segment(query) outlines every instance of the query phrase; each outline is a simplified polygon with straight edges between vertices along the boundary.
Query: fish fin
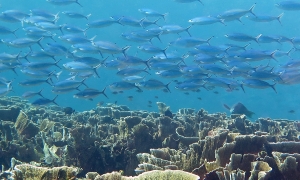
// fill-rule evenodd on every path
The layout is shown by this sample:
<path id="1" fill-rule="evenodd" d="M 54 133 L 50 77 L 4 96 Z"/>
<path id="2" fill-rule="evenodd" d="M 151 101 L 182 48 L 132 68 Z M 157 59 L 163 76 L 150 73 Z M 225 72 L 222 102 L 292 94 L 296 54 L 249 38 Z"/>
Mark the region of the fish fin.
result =
<path id="1" fill-rule="evenodd" d="M 131 46 L 124 46 L 126 47 L 122 48 L 122 52 L 125 57 L 127 57 L 126 53 L 127 49 L 128 51 Z"/>
<path id="2" fill-rule="evenodd" d="M 171 92 L 168 86 L 169 86 L 169 84 L 173 81 L 171 81 L 165 85 L 166 89 L 171 93 Z"/>
<path id="3" fill-rule="evenodd" d="M 276 89 L 275 88 L 276 83 L 272 84 L 274 85 L 270 85 L 273 90 L 277 93 Z"/>
<path id="4" fill-rule="evenodd" d="M 41 93 L 43 90 L 42 88 L 37 94 L 42 97 L 45 98 Z"/>
<path id="5" fill-rule="evenodd" d="M 189 34 L 190 38 L 191 36 L 191 35 L 189 31 L 189 29 L 193 26 L 191 25 L 189 26 L 184 30 Z M 201 2 L 201 1 L 200 0 L 200 2 Z"/>
<path id="6" fill-rule="evenodd" d="M 50 76 L 44 81 L 51 86 L 52 86 L 52 85 L 49 80 L 50 79 L 51 80 Z"/>
<path id="7" fill-rule="evenodd" d="M 229 110 L 231 109 L 228 105 L 224 104 L 223 105 L 224 107 Z"/>
<path id="8" fill-rule="evenodd" d="M 87 15 L 86 15 L 85 19 L 90 20 L 88 18 L 93 14 L 89 14 Z"/>
<path id="9" fill-rule="evenodd" d="M 255 37 L 255 41 L 259 44 L 259 39 L 262 35 L 263 34 L 259 34 L 259 35 Z"/>
<path id="10" fill-rule="evenodd" d="M 164 49 L 162 51 L 166 58 L 167 58 L 166 51 L 169 47 L 169 45 Z"/>
<path id="11" fill-rule="evenodd" d="M 17 35 L 14 33 L 20 28 L 18 28 L 14 30 L 13 29 L 12 33 L 17 39 Z"/>
<path id="12" fill-rule="evenodd" d="M 105 97 L 109 99 L 107 95 L 105 94 L 106 86 L 101 92 Z"/>
<path id="13" fill-rule="evenodd" d="M 80 1 L 76 0 L 75 3 L 82 7 L 84 7 L 78 2 Z"/>
<path id="14" fill-rule="evenodd" d="M 58 64 L 61 60 L 61 59 L 57 61 L 53 64 L 56 66 L 60 69 L 61 69 L 60 65 L 59 67 Z"/>
<path id="15" fill-rule="evenodd" d="M 255 9 L 256 3 L 254 3 L 254 5 L 249 9 L 249 13 L 253 14 L 256 18 L 257 17 L 253 12 L 254 7 Z"/>
<path id="16" fill-rule="evenodd" d="M 44 39 L 44 37 L 40 37 L 42 38 L 38 39 L 37 44 L 43 49 L 44 49 L 40 42 Z"/>
<path id="17" fill-rule="evenodd" d="M 81 85 L 82 84 L 85 86 L 87 87 L 85 88 L 89 88 L 84 81 L 88 78 L 85 78 L 81 81 Z"/>
<path id="18" fill-rule="evenodd" d="M 278 22 L 282 25 L 281 19 L 284 14 L 285 13 L 282 13 L 276 18 Z"/>
<path id="19" fill-rule="evenodd" d="M 204 5 L 202 1 L 201 0 L 197 0 L 203 5 Z"/>
<path id="20" fill-rule="evenodd" d="M 99 64 L 93 68 L 94 71 L 98 78 L 100 78 L 99 74 L 98 74 L 97 70 L 101 65 L 103 63 L 101 63 Z"/>
<path id="21" fill-rule="evenodd" d="M 210 44 L 210 42 L 209 41 L 215 36 L 212 36 L 206 40 L 206 42 L 209 46 Z"/>
<path id="22" fill-rule="evenodd" d="M 57 105 L 58 106 L 59 106 L 55 101 L 58 96 L 57 94 L 54 99 L 53 97 L 53 101 L 52 99 L 51 102 Z"/>

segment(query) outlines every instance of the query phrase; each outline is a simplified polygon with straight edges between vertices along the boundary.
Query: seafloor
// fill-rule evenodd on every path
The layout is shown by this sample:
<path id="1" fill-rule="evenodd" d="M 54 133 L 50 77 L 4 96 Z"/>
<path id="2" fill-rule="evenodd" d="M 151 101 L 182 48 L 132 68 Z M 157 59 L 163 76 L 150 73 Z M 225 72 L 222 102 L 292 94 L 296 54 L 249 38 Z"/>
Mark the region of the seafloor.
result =
<path id="1" fill-rule="evenodd" d="M 66 113 L 65 109 L 56 106 L 42 107 L 34 107 L 18 97 L 2 97 L 0 101 L 0 141 L 0 161 L 2 165 L 1 179 L 51 180 L 72 179 L 104 180 L 108 179 L 115 180 L 127 179 L 168 180 L 180 179 L 184 180 L 195 179 L 220 180 L 269 179 L 276 180 L 286 179 L 291 180 L 300 178 L 300 151 L 299 134 L 300 122 L 281 119 L 260 118 L 255 121 L 249 121 L 245 115 L 233 115 L 229 117 L 224 113 L 209 114 L 205 110 L 181 109 L 175 113 L 165 116 L 165 111 L 169 108 L 163 103 L 157 103 L 159 112 L 135 111 L 130 111 L 129 107 L 110 104 L 84 112 Z"/>

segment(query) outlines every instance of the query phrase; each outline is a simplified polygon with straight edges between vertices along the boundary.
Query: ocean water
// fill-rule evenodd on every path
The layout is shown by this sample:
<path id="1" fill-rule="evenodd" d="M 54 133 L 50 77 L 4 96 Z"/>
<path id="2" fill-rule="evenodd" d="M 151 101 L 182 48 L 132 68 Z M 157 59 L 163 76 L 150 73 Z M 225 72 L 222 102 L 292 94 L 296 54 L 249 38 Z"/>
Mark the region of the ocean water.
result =
<path id="1" fill-rule="evenodd" d="M 254 14 L 277 16 L 283 12 L 282 25 L 277 21 L 267 22 L 252 22 L 244 16 L 241 19 L 242 23 L 238 21 L 225 22 L 226 26 L 220 23 L 208 25 L 195 25 L 190 28 L 191 36 L 206 39 L 214 36 L 210 42 L 212 46 L 217 46 L 228 43 L 244 46 L 248 42 L 238 42 L 227 39 L 224 35 L 231 33 L 245 33 L 252 36 L 262 35 L 282 35 L 290 38 L 299 36 L 299 11 L 288 11 L 280 9 L 274 5 L 281 1 L 263 1 L 247 0 L 241 1 L 203 0 L 203 6 L 200 2 L 178 3 L 172 0 L 159 1 L 155 0 L 112 0 L 108 1 L 100 0 L 79 0 L 82 7 L 75 3 L 63 6 L 54 5 L 44 0 L 11 0 L 7 1 L 0 1 L 1 6 L 0 11 L 11 10 L 19 10 L 29 14 L 31 9 L 43 9 L 55 14 L 59 12 L 59 18 L 56 25 L 69 24 L 85 28 L 88 22 L 100 19 L 108 19 L 112 16 L 127 16 L 141 19 L 145 17 L 138 9 L 143 8 L 149 8 L 161 13 L 168 13 L 165 22 L 162 18 L 156 23 L 160 26 L 167 25 L 179 25 L 183 27 L 189 27 L 189 19 L 202 16 L 215 16 L 232 9 L 248 9 L 256 3 Z M 191 108 L 198 109 L 203 108 L 211 113 L 218 112 L 229 112 L 224 108 L 223 104 L 233 105 L 238 102 L 243 103 L 247 108 L 255 113 L 254 120 L 260 117 L 283 118 L 294 120 L 299 119 L 299 84 L 290 85 L 276 84 L 277 94 L 272 88 L 260 89 L 245 87 L 245 94 L 241 89 L 230 92 L 222 87 L 216 87 L 212 90 L 206 90 L 200 87 L 200 92 L 187 91 L 183 92 L 175 89 L 176 84 L 173 80 L 184 81 L 183 77 L 171 79 L 162 78 L 155 74 L 156 70 L 149 70 L 151 75 L 142 73 L 146 80 L 151 79 L 157 79 L 166 84 L 171 82 L 169 86 L 171 93 L 167 93 L 160 89 L 151 90 L 143 89 L 143 93 L 138 93 L 134 88 L 114 95 L 107 85 L 122 79 L 116 73 L 118 69 L 111 69 L 101 66 L 97 71 L 101 78 L 91 77 L 86 80 L 86 84 L 91 88 L 102 90 L 107 87 L 106 93 L 109 98 L 99 94 L 93 101 L 74 98 L 75 91 L 65 94 L 59 94 L 56 103 L 63 107 L 71 107 L 78 111 L 89 110 L 97 106 L 99 102 L 127 105 L 132 110 L 142 110 L 157 111 L 156 101 L 165 102 L 174 113 L 180 108 Z M 121 47 L 129 45 L 132 47 L 127 51 L 127 55 L 134 55 L 145 60 L 150 58 L 155 54 L 144 53 L 136 48 L 143 43 L 127 41 L 121 37 L 122 33 L 144 29 L 140 27 L 123 26 L 116 23 L 107 27 L 90 29 L 85 33 L 88 38 L 96 37 L 94 41 L 110 41 Z M 20 96 L 27 91 L 37 91 L 43 89 L 42 93 L 46 98 L 53 99 L 56 95 L 51 92 L 51 86 L 47 84 L 29 87 L 20 86 L 18 82 L 32 78 L 21 73 L 21 66 L 16 68 L 17 76 L 11 71 L 0 72 L 0 76 L 13 81 L 12 85 L 13 91 L 7 96 Z M 252 41 L 247 49 L 266 50 L 272 51 L 276 50 L 287 51 L 294 46 L 290 43 L 257 43 Z M 293 50 L 290 56 L 276 57 L 277 61 L 271 59 L 253 62 L 252 66 L 267 65 L 276 69 L 291 59 L 297 60 L 300 53 Z M 169 43 L 180 37 L 189 37 L 185 31 L 179 34 L 161 35 L 161 43 L 155 37 L 152 41 L 153 45 L 163 48 L 167 47 Z M 63 68 L 64 63 L 72 61 L 72 59 L 64 57 L 56 57 L 61 60 L 58 65 L 62 68 L 53 67 L 49 70 L 62 71 L 61 80 L 71 77 L 70 72 Z M 4 44 L 0 44 L 1 52 L 16 54 L 20 52 L 24 55 L 29 52 L 29 48 L 19 48 L 9 47 Z M 12 29 L 21 28 L 15 32 L 19 38 L 26 36 L 21 23 L 13 23 L 1 21 L 1 25 Z M 71 19 L 60 12 L 64 11 L 75 11 L 86 15 L 91 14 L 89 20 L 83 19 Z M 166 52 L 175 52 L 182 55 L 194 48 L 183 48 L 170 46 Z M 56 35 L 53 39 L 73 51 L 70 44 L 61 41 L 58 37 L 62 35 L 60 31 L 55 30 Z M 85 54 L 78 52 L 76 56 L 91 56 L 96 58 L 103 59 L 99 54 Z M 6 35 L 0 34 L 0 39 L 15 39 L 13 34 Z M 110 61 L 123 54 L 115 55 L 104 54 Z M 195 65 L 191 56 L 185 60 L 187 65 Z M 53 40 L 44 38 L 41 43 L 44 47 Z M 33 62 L 40 61 L 53 62 L 53 59 L 37 60 L 28 59 Z M 37 51 L 41 50 L 38 45 L 33 45 L 32 49 Z M 237 80 L 242 79 L 239 77 L 228 76 L 232 79 Z M 28 101 L 32 102 L 40 97 L 36 96 Z M 158 17 L 146 17 L 152 21 Z M 271 84 L 277 83 L 272 80 L 266 80 Z M 20 63 L 25 63 L 25 59 L 20 59 Z M 134 96 L 130 101 L 128 96 Z M 86 87 L 80 86 L 81 91 Z M 25 22 L 23 27 L 29 26 Z M 209 74 L 215 78 L 214 73 Z M 148 101 L 152 101 L 151 107 Z M 289 113 L 292 109 L 295 113 Z M 147 28 L 158 26 L 152 25 Z M 58 81 L 53 77 L 54 82 Z"/>

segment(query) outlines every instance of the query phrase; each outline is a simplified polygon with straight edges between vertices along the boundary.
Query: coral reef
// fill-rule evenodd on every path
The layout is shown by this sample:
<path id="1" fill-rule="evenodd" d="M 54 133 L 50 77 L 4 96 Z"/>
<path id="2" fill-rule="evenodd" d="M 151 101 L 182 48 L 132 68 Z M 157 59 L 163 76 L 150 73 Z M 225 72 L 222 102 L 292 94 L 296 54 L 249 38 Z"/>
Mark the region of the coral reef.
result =
<path id="1" fill-rule="evenodd" d="M 37 108 L 16 97 L 9 98 L 3 97 L 0 101 L 1 107 L 0 112 L 0 160 L 2 167 L 0 178 L 31 179 L 70 179 L 74 178 L 93 179 L 146 179 L 171 179 L 175 176 L 185 179 L 231 179 L 300 179 L 300 149 L 299 132 L 300 126 L 298 122 L 283 120 L 274 120 L 267 118 L 260 118 L 255 121 L 249 121 L 245 115 L 234 115 L 228 116 L 224 113 L 210 114 L 203 109 L 197 111 L 193 109 L 181 109 L 172 116 L 165 116 L 163 112 L 171 108 L 164 103 L 158 102 L 159 112 L 131 111 L 128 107 L 110 104 L 87 111 L 70 114 L 65 114 L 62 107 L 54 106 L 41 107 Z M 30 173 L 34 171 L 39 174 Z"/>

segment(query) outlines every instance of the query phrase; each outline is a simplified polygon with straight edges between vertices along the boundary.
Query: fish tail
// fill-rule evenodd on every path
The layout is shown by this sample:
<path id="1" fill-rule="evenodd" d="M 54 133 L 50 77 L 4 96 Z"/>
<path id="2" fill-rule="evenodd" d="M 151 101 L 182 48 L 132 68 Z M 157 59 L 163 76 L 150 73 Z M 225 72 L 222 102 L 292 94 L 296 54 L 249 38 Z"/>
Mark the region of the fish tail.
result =
<path id="1" fill-rule="evenodd" d="M 276 83 L 272 84 L 274 85 L 270 85 L 273 90 L 277 93 L 277 90 L 275 88 Z"/>
<path id="2" fill-rule="evenodd" d="M 146 18 L 145 17 L 143 18 L 139 21 L 140 26 L 144 29 L 145 29 L 144 25 L 144 21 Z"/>
<path id="3" fill-rule="evenodd" d="M 276 50 L 274 51 L 270 54 L 271 58 L 275 60 L 276 62 L 277 60 L 275 56 L 275 53 L 279 50 Z"/>
<path id="4" fill-rule="evenodd" d="M 97 70 L 101 65 L 101 63 L 99 64 L 95 67 L 93 69 L 98 78 L 100 78 L 99 74 L 98 74 Z"/>
<path id="5" fill-rule="evenodd" d="M 161 27 L 156 23 L 162 18 L 157 18 L 159 19 L 156 19 L 153 23 L 159 27 Z"/>
<path id="6" fill-rule="evenodd" d="M 135 84 L 134 86 L 141 92 L 143 92 L 141 88 Z"/>
<path id="7" fill-rule="evenodd" d="M 40 41 L 44 39 L 44 37 L 41 37 L 37 42 L 39 46 L 43 49 L 44 49 L 40 42 L 42 42 Z"/>
<path id="8" fill-rule="evenodd" d="M 191 25 L 189 26 L 184 30 L 189 34 L 190 38 L 191 36 L 191 35 L 189 31 L 189 29 L 193 26 Z M 200 2 L 201 2 L 201 1 L 200 0 Z"/>
<path id="9" fill-rule="evenodd" d="M 61 69 L 60 65 L 59 67 L 58 64 L 61 60 L 61 59 L 57 61 L 53 64 L 56 66 Z"/>
<path id="10" fill-rule="evenodd" d="M 206 42 L 209 46 L 210 44 L 210 40 L 215 36 L 212 36 L 206 40 Z"/>
<path id="11" fill-rule="evenodd" d="M 172 82 L 170 82 L 165 85 L 165 86 L 170 93 L 171 93 L 170 89 L 169 88 L 169 84 Z"/>
<path id="12" fill-rule="evenodd" d="M 163 18 L 165 22 L 166 20 L 166 16 L 168 16 L 168 13 L 164 13 L 163 15 L 162 13 L 162 18 Z"/>
<path id="13" fill-rule="evenodd" d="M 220 23 L 221 23 L 226 26 L 227 26 L 225 23 L 225 19 L 220 19 Z"/>
<path id="14" fill-rule="evenodd" d="M 43 90 L 42 88 L 37 94 L 42 97 L 45 98 L 41 93 Z"/>
<path id="15" fill-rule="evenodd" d="M 20 28 L 18 28 L 14 30 L 13 29 L 12 33 L 17 39 L 17 35 L 14 33 Z"/>
<path id="16" fill-rule="evenodd" d="M 245 94 L 245 92 L 244 85 L 242 84 L 240 84 L 241 88 Z"/>
<path id="17" fill-rule="evenodd" d="M 250 43 L 246 44 L 244 47 L 243 45 L 243 50 L 246 51 L 247 49 L 246 48 L 252 43 Z"/>
<path id="18" fill-rule="evenodd" d="M 145 64 L 150 71 L 151 69 L 149 65 L 149 61 L 153 58 L 150 58 L 146 61 L 144 61 Z"/>
<path id="19" fill-rule="evenodd" d="M 57 105 L 58 106 L 59 106 L 55 101 L 58 96 L 57 94 L 51 101 L 53 103 Z"/>
<path id="20" fill-rule="evenodd" d="M 122 52 L 125 57 L 127 57 L 126 53 L 127 49 L 128 51 L 131 46 L 124 46 L 126 47 L 122 48 Z"/>
<path id="21" fill-rule="evenodd" d="M 14 67 L 9 68 L 17 75 L 18 75 L 15 69 L 16 69 L 16 66 Z"/>
<path id="22" fill-rule="evenodd" d="M 259 34 L 259 35 L 255 37 L 255 41 L 259 44 L 259 39 L 262 35 L 263 34 Z"/>
<path id="23" fill-rule="evenodd" d="M 62 71 L 59 72 L 54 74 L 54 75 L 56 78 L 58 80 L 62 72 Z"/>
<path id="24" fill-rule="evenodd" d="M 201 0 L 197 0 L 203 5 L 204 5 L 202 1 Z"/>
<path id="25" fill-rule="evenodd" d="M 276 18 L 278 22 L 282 25 L 281 19 L 284 14 L 285 13 L 282 13 Z"/>
<path id="26" fill-rule="evenodd" d="M 82 84 L 88 88 L 88 87 L 84 81 L 88 78 L 85 78 L 81 81 L 81 85 Z"/>
<path id="27" fill-rule="evenodd" d="M 101 92 L 105 97 L 109 99 L 107 95 L 105 94 L 106 86 Z"/>
<path id="28" fill-rule="evenodd" d="M 89 14 L 87 15 L 86 15 L 85 19 L 90 20 L 88 18 L 93 14 Z"/>
<path id="29" fill-rule="evenodd" d="M 79 2 L 79 0 L 76 0 L 75 3 L 82 7 L 83 7 Z"/>
<path id="30" fill-rule="evenodd" d="M 169 47 L 169 45 L 164 49 L 162 50 L 164 55 L 165 55 L 166 59 L 167 58 L 166 51 Z"/>
<path id="31" fill-rule="evenodd" d="M 255 8 L 256 4 L 255 2 L 254 5 L 249 9 L 249 13 L 253 14 L 256 18 L 257 16 L 254 14 L 253 9 Z"/>
<path id="32" fill-rule="evenodd" d="M 289 58 L 290 56 L 291 51 L 295 49 L 295 48 L 292 47 L 286 54 Z"/>
<path id="33" fill-rule="evenodd" d="M 52 79 L 50 77 L 50 76 L 44 81 L 51 86 L 52 86 L 49 80 L 49 78 L 52 82 Z"/>

